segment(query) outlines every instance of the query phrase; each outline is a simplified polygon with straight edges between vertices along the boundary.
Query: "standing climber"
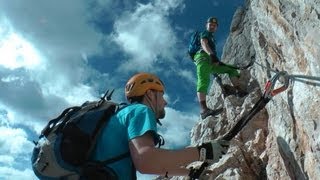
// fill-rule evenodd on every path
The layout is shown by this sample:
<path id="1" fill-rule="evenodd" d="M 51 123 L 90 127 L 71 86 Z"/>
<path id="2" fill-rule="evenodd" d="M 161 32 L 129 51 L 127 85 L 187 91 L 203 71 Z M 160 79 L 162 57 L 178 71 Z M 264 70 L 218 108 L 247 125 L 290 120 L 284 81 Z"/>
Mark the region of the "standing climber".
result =
<path id="1" fill-rule="evenodd" d="M 165 176 L 172 176 L 176 175 L 185 176 L 189 175 L 192 178 L 198 178 L 201 173 L 196 169 L 187 169 L 186 166 L 190 163 L 198 160 L 203 161 L 217 162 L 227 150 L 230 142 L 222 140 L 215 140 L 204 143 L 196 147 L 190 147 L 178 150 L 168 150 L 155 147 L 157 144 L 161 145 L 161 137 L 158 133 L 157 128 L 157 123 L 160 124 L 159 119 L 165 118 L 165 107 L 167 103 L 164 99 L 164 86 L 162 81 L 155 75 L 147 73 L 138 73 L 129 79 L 125 87 L 125 95 L 130 104 L 119 110 L 116 114 L 112 116 L 109 122 L 98 139 L 97 144 L 95 149 L 94 160 L 105 160 L 124 153 L 129 152 L 129 156 L 108 165 L 115 173 L 119 180 L 131 180 L 136 178 L 136 170 L 144 174 L 153 174 Z"/>
<path id="2" fill-rule="evenodd" d="M 211 115 L 215 115 L 220 113 L 223 109 L 219 109 L 213 110 L 208 108 L 206 102 L 206 97 L 208 89 L 210 82 L 210 75 L 214 75 L 226 73 L 231 77 L 239 77 L 240 73 L 236 69 L 226 66 L 226 64 L 222 63 L 217 56 L 216 47 L 215 43 L 214 32 L 216 32 L 218 25 L 218 20 L 214 17 L 209 17 L 206 23 L 206 30 L 200 33 L 200 40 L 201 46 L 194 56 L 194 61 L 196 65 L 197 71 L 197 95 L 200 106 L 201 116 L 202 120 L 203 119 Z"/>

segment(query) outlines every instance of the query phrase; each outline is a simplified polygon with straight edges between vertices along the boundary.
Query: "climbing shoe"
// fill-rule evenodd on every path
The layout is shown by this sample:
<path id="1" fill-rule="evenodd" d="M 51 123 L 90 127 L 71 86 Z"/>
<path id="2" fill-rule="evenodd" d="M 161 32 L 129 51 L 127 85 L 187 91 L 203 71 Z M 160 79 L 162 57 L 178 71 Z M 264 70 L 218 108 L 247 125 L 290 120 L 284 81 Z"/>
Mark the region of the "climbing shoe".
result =
<path id="1" fill-rule="evenodd" d="M 209 109 L 208 109 L 205 111 L 201 113 L 201 118 L 204 119 L 209 116 L 214 116 L 220 114 L 223 110 L 223 108 L 220 108 L 215 110 Z"/>

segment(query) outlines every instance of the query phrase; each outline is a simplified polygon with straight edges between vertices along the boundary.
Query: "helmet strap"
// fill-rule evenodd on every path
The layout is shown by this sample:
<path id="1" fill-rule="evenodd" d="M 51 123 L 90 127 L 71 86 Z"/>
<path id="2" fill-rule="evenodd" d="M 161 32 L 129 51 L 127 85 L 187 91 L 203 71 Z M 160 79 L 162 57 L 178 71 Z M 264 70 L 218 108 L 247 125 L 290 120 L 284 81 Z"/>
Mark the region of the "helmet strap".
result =
<path id="1" fill-rule="evenodd" d="M 159 114 L 158 107 L 159 109 L 158 104 L 158 97 L 159 95 L 158 90 L 155 95 L 156 96 L 155 99 L 155 108 L 154 106 L 156 116 L 156 120 L 159 125 L 162 126 L 162 124 L 158 118 L 159 116 Z"/>
<path id="2" fill-rule="evenodd" d="M 146 92 L 145 97 L 145 98 L 149 106 L 154 112 L 155 114 L 156 112 L 154 106 L 151 99 L 147 94 Z"/>
<path id="3" fill-rule="evenodd" d="M 152 109 L 156 116 L 157 124 L 158 122 L 161 126 L 161 124 L 158 119 L 158 112 L 159 114 L 158 109 L 158 104 L 157 106 L 158 100 L 158 94 L 157 91 L 155 95 L 154 93 L 155 97 L 155 102 L 153 103 L 151 99 L 147 94 L 146 96 L 146 100 L 150 107 Z"/>

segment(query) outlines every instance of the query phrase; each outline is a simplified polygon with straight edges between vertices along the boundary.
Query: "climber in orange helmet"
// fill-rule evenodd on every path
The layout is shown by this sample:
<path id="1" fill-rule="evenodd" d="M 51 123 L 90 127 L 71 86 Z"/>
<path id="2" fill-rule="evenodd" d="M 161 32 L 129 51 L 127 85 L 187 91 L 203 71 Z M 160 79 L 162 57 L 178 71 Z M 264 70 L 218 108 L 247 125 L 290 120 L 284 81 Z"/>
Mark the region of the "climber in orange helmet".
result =
<path id="1" fill-rule="evenodd" d="M 195 147 L 189 147 L 178 150 L 169 150 L 160 148 L 164 141 L 157 131 L 157 121 L 160 125 L 159 119 L 165 118 L 165 107 L 167 104 L 163 96 L 165 91 L 164 83 L 155 75 L 148 73 L 138 73 L 129 79 L 125 87 L 125 95 L 130 104 L 121 109 L 112 116 L 108 124 L 103 130 L 101 135 L 98 139 L 96 147 L 94 151 L 94 160 L 104 160 L 129 151 L 131 155 L 114 163 L 106 165 L 113 170 L 117 179 L 124 180 L 136 179 L 136 170 L 143 174 L 153 174 L 165 176 L 189 176 L 196 179 L 202 173 L 194 169 L 187 169 L 186 166 L 190 163 L 198 160 L 216 162 L 225 154 L 229 146 L 229 141 L 217 140 L 207 142 Z M 159 147 L 155 147 L 158 143 Z"/>

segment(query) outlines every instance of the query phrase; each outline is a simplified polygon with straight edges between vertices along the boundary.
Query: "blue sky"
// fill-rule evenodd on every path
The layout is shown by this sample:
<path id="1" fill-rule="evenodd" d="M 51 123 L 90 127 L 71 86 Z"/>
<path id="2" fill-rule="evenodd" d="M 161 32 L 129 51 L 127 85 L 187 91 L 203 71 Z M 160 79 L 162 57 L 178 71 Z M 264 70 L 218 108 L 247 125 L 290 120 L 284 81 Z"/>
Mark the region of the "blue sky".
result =
<path id="1" fill-rule="evenodd" d="M 187 48 L 190 35 L 194 30 L 200 30 L 204 28 L 204 23 L 209 16 L 216 16 L 219 20 L 219 26 L 216 36 L 219 56 L 221 54 L 224 43 L 228 35 L 233 13 L 244 2 L 236 0 L 221 1 L 213 0 L 209 1 L 171 0 L 131 1 L 91 0 L 47 1 L 31 0 L 27 1 L 19 0 L 0 0 L 0 179 L 36 179 L 31 169 L 30 158 L 33 145 L 32 141 L 36 139 L 38 134 L 49 119 L 54 117 L 63 109 L 71 105 L 76 105 L 88 100 L 93 100 L 97 98 L 108 88 L 116 89 L 113 97 L 114 101 L 125 101 L 123 87 L 130 76 L 137 72 L 143 71 L 157 74 L 166 83 L 166 98 L 169 103 L 166 109 L 167 115 L 160 130 L 166 141 L 166 148 L 177 148 L 187 145 L 191 128 L 199 118 L 199 110 L 196 98 L 196 78 L 195 67 L 187 57 Z M 139 175 L 140 179 L 150 179 L 150 176 L 143 176 Z"/>

